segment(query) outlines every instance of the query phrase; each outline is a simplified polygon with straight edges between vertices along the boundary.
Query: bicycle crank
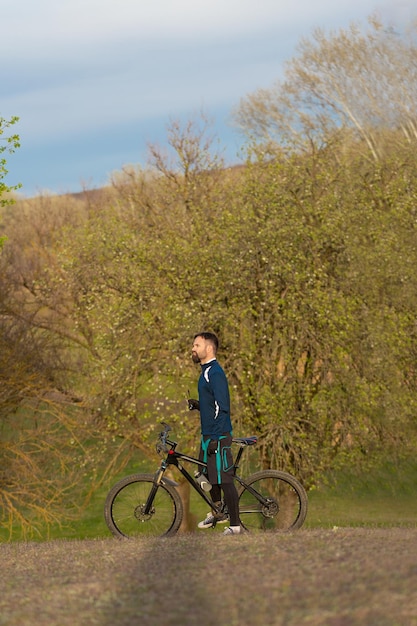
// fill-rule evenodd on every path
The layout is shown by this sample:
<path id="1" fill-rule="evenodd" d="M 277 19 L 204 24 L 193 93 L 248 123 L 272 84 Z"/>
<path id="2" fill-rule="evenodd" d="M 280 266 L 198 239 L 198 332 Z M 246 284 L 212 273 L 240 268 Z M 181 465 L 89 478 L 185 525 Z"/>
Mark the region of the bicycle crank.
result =
<path id="1" fill-rule="evenodd" d="M 270 499 L 268 499 L 267 504 L 263 505 L 262 508 L 262 513 L 265 517 L 272 518 L 278 515 L 279 511 L 279 505 L 277 501 Z"/>

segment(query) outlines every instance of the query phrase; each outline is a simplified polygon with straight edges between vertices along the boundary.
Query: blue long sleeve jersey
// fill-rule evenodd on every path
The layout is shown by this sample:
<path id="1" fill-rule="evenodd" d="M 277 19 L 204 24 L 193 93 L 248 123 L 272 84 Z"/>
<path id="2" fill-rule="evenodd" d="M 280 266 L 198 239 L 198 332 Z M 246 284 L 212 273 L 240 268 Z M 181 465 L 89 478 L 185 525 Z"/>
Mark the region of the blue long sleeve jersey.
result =
<path id="1" fill-rule="evenodd" d="M 230 400 L 228 382 L 224 371 L 217 361 L 218 360 L 214 360 L 201 365 L 202 371 L 198 383 L 198 388 L 200 408 L 201 429 L 202 435 L 217 440 L 225 433 L 232 432 L 232 427 L 230 415 Z"/>

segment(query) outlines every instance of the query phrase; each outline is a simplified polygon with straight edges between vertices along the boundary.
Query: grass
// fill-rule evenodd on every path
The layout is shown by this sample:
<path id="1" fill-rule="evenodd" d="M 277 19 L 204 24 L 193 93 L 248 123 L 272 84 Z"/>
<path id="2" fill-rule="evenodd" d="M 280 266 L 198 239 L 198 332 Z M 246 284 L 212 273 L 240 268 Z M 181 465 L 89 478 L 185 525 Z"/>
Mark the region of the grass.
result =
<path id="1" fill-rule="evenodd" d="M 417 527 L 417 499 L 415 495 L 415 486 L 417 482 L 417 462 L 412 459 L 408 459 L 399 464 L 386 463 L 370 472 L 357 473 L 345 470 L 329 477 L 326 485 L 309 492 L 309 510 L 305 528 L 362 527 Z M 103 519 L 103 506 L 108 487 L 96 494 L 84 516 L 74 528 L 62 536 L 83 538 L 106 537 L 109 533 Z M 196 521 L 204 518 L 209 507 L 192 491 L 190 509 Z"/>
<path id="2" fill-rule="evenodd" d="M 385 463 L 371 472 L 355 473 L 347 470 L 328 477 L 327 484 L 309 492 L 309 509 L 305 527 L 311 529 L 317 528 L 354 527 L 382 528 L 395 527 L 417 527 L 417 499 L 415 495 L 415 486 L 417 482 L 417 462 L 410 458 L 399 464 Z M 125 475 L 150 471 L 145 462 L 132 462 L 122 474 L 114 477 L 98 491 L 94 495 L 86 508 L 78 518 L 61 526 L 56 525 L 45 531 L 42 536 L 33 538 L 38 540 L 55 539 L 103 539 L 111 536 L 104 520 L 103 510 L 105 498 L 112 484 Z M 195 524 L 205 517 L 209 507 L 192 491 L 190 508 Z M 16 527 L 13 539 L 20 540 L 22 536 Z M 7 535 L 0 533 L 0 540 L 7 541 Z M 224 530 L 220 525 L 218 530 Z"/>
<path id="3" fill-rule="evenodd" d="M 415 496 L 415 486 L 417 482 L 417 462 L 413 459 L 406 459 L 398 463 L 387 462 L 368 472 L 357 473 L 348 470 L 336 473 L 329 478 L 329 483 L 320 489 L 314 490 L 309 493 L 309 514 L 307 522 L 307 527 L 334 527 L 361 526 L 370 527 L 417 526 L 417 500 Z"/>

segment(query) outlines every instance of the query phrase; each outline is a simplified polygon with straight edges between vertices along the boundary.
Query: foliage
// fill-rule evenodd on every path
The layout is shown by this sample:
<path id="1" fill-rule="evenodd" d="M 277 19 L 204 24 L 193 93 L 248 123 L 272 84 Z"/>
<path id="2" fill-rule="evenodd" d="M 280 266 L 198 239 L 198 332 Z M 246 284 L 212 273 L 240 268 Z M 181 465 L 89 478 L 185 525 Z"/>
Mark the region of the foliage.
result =
<path id="1" fill-rule="evenodd" d="M 389 135 L 390 141 L 415 144 L 417 133 L 415 118 L 416 87 L 416 23 L 411 23 L 408 32 L 398 33 L 386 27 L 374 17 L 370 17 L 367 32 L 359 25 L 351 24 L 350 28 L 327 34 L 321 29 L 316 29 L 311 38 L 302 39 L 298 47 L 298 54 L 287 63 L 284 82 L 276 82 L 270 89 L 261 89 L 243 98 L 235 114 L 238 122 L 245 133 L 270 145 L 277 144 L 287 151 L 317 149 L 334 141 L 340 132 L 361 140 L 367 154 L 378 162 L 385 150 L 385 130 L 399 130 L 398 135 Z"/>
<path id="2" fill-rule="evenodd" d="M 33 284 L 28 314 L 34 327 L 47 329 L 59 356 L 53 377 L 78 393 L 107 433 L 149 453 L 149 439 L 154 437 L 155 415 L 159 412 L 175 422 L 179 437 L 196 443 L 198 420 L 184 416 L 186 390 L 194 385 L 198 374 L 189 362 L 189 344 L 195 330 L 208 326 L 220 335 L 223 348 L 220 356 L 231 379 L 236 430 L 259 434 L 262 463 L 290 469 L 311 485 L 332 464 L 376 455 L 379 450 L 398 450 L 414 439 L 413 419 L 415 387 L 415 277 L 415 158 L 412 150 L 393 153 L 374 166 L 350 145 L 348 155 L 342 143 L 335 157 L 335 148 L 283 160 L 251 157 L 243 170 L 231 172 L 212 171 L 211 189 L 197 194 L 199 179 L 196 173 L 191 198 L 186 184 L 179 193 L 183 172 L 130 172 L 120 177 L 107 200 L 82 211 L 43 244 L 44 267 L 36 267 L 36 280 L 25 278 L 24 284 Z"/>
<path id="3" fill-rule="evenodd" d="M 31 340 L 30 335 L 20 336 L 17 328 L 2 322 L 0 344 L 1 351 L 0 370 L 1 387 L 0 396 L 0 427 L 1 431 L 0 446 L 0 528 L 7 529 L 10 536 L 17 525 L 25 536 L 33 537 L 44 531 L 47 526 L 62 521 L 65 515 L 72 516 L 82 503 L 73 493 L 75 487 L 87 472 L 92 475 L 93 468 L 89 463 L 83 443 L 83 424 L 72 405 L 72 399 L 57 391 L 31 362 L 33 355 L 24 343 Z"/>
<path id="4" fill-rule="evenodd" d="M 247 263 L 232 273 L 242 279 L 239 302 L 233 302 L 231 332 L 240 329 L 240 346 L 233 356 L 232 377 L 236 379 L 249 421 L 260 429 L 266 464 L 277 461 L 308 480 L 334 462 L 335 456 L 374 454 L 377 449 L 402 448 L 413 430 L 415 387 L 413 355 L 415 349 L 414 314 L 415 280 L 409 271 L 416 260 L 414 210 L 410 194 L 416 164 L 411 150 L 409 162 L 388 161 L 383 168 L 365 168 L 362 157 L 340 165 L 333 154 L 325 151 L 303 159 L 299 157 L 284 163 L 270 162 L 254 165 L 254 186 L 249 189 L 247 215 L 251 216 L 250 238 L 236 246 L 246 253 Z M 378 179 L 377 198 L 370 179 Z"/>
<path id="5" fill-rule="evenodd" d="M 292 471 L 310 487 L 330 468 L 399 455 L 416 445 L 415 411 L 417 335 L 416 228 L 417 165 L 411 116 L 380 97 L 382 84 L 388 84 L 390 93 L 413 76 L 415 46 L 386 32 L 373 20 L 370 33 L 363 34 L 356 28 L 328 37 L 316 32 L 313 42 L 303 42 L 300 57 L 291 63 L 289 78 L 276 93 L 259 92 L 242 107 L 240 116 L 256 139 L 249 141 L 246 166 L 226 169 L 220 155 L 215 152 L 206 119 L 168 127 L 168 151 L 150 145 L 150 163 L 145 169 L 130 167 L 115 175 L 109 188 L 75 197 L 41 197 L 17 203 L 16 210 L 2 209 L 2 234 L 8 236 L 0 257 L 1 319 L 23 372 L 20 384 L 4 350 L 0 360 L 7 394 L 28 379 L 38 381 L 36 395 L 12 394 L 2 419 L 46 399 L 54 388 L 70 400 L 65 416 L 100 430 L 102 440 L 115 444 L 117 463 L 127 462 L 123 452 L 138 449 L 152 457 L 154 432 L 160 416 L 173 423 L 182 443 L 195 446 L 198 434 L 198 416 L 186 412 L 185 397 L 189 388 L 194 395 L 198 372 L 190 361 L 190 346 L 194 333 L 207 328 L 221 336 L 221 360 L 231 383 L 235 433 L 259 435 L 259 462 Z M 104 463 L 104 452 L 94 457 L 95 468 Z M 64 419 L 56 432 L 72 431 Z M 413 86 L 402 100 L 411 103 Z M 370 77 L 365 93 L 364 76 Z M 340 94 L 337 103 L 329 94 Z"/>
<path id="6" fill-rule="evenodd" d="M 0 116 L 0 194 L 0 207 L 14 202 L 13 198 L 9 197 L 5 197 L 5 195 L 20 188 L 22 184 L 18 184 L 14 186 L 9 186 L 3 181 L 9 171 L 6 168 L 7 162 L 4 155 L 7 151 L 10 154 L 14 152 L 20 145 L 20 140 L 18 134 L 13 134 L 3 137 L 4 134 L 8 132 L 11 127 L 18 122 L 19 118 L 17 116 L 13 116 L 9 121 Z M 1 246 L 1 238 L 0 240 L 0 248 Z"/>
<path id="7" fill-rule="evenodd" d="M 8 238 L 1 256 L 2 270 L 0 274 L 0 469 L 0 527 L 11 535 L 18 526 L 25 537 L 32 537 L 44 533 L 46 528 L 76 514 L 81 508 L 86 490 L 96 481 L 98 457 L 95 442 L 95 428 L 78 397 L 61 386 L 68 375 L 70 364 L 64 359 L 67 340 L 64 331 L 62 339 L 54 331 L 55 318 L 38 299 L 37 279 L 53 260 L 47 248 L 54 239 L 54 211 L 50 210 L 42 214 L 43 200 L 39 199 L 38 211 L 31 212 L 24 202 L 18 204 L 12 213 L 10 207 L 3 207 L 3 217 Z"/>

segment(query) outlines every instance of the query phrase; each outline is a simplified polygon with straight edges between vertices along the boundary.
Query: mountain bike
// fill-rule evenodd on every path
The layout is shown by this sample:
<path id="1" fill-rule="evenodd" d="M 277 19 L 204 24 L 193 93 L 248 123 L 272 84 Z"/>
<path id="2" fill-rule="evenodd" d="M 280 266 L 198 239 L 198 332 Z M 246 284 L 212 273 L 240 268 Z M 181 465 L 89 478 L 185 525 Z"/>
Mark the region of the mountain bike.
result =
<path id="1" fill-rule="evenodd" d="M 225 510 L 224 504 L 216 507 L 209 496 L 210 485 L 205 475 L 206 463 L 177 450 L 177 442 L 169 439 L 168 434 L 171 429 L 168 424 L 162 423 L 164 429 L 159 434 L 156 448 L 158 453 L 164 455 L 159 468 L 154 474 L 136 474 L 127 476 L 116 483 L 110 490 L 107 496 L 104 509 L 106 524 L 114 536 L 121 538 L 132 538 L 142 536 L 171 536 L 179 530 L 184 514 L 183 504 L 177 488 L 178 484 L 165 475 L 166 470 L 174 465 L 191 486 L 213 511 L 216 519 L 224 516 Z M 281 531 L 289 531 L 299 529 L 305 521 L 308 503 L 306 491 L 298 480 L 286 472 L 272 469 L 258 471 L 244 480 L 237 473 L 244 449 L 257 444 L 257 436 L 239 438 L 233 438 L 233 444 L 239 447 L 234 464 L 234 473 L 239 499 L 239 514 L 242 527 L 248 532 Z M 193 477 L 183 466 L 183 462 L 195 465 L 199 471 Z"/>

